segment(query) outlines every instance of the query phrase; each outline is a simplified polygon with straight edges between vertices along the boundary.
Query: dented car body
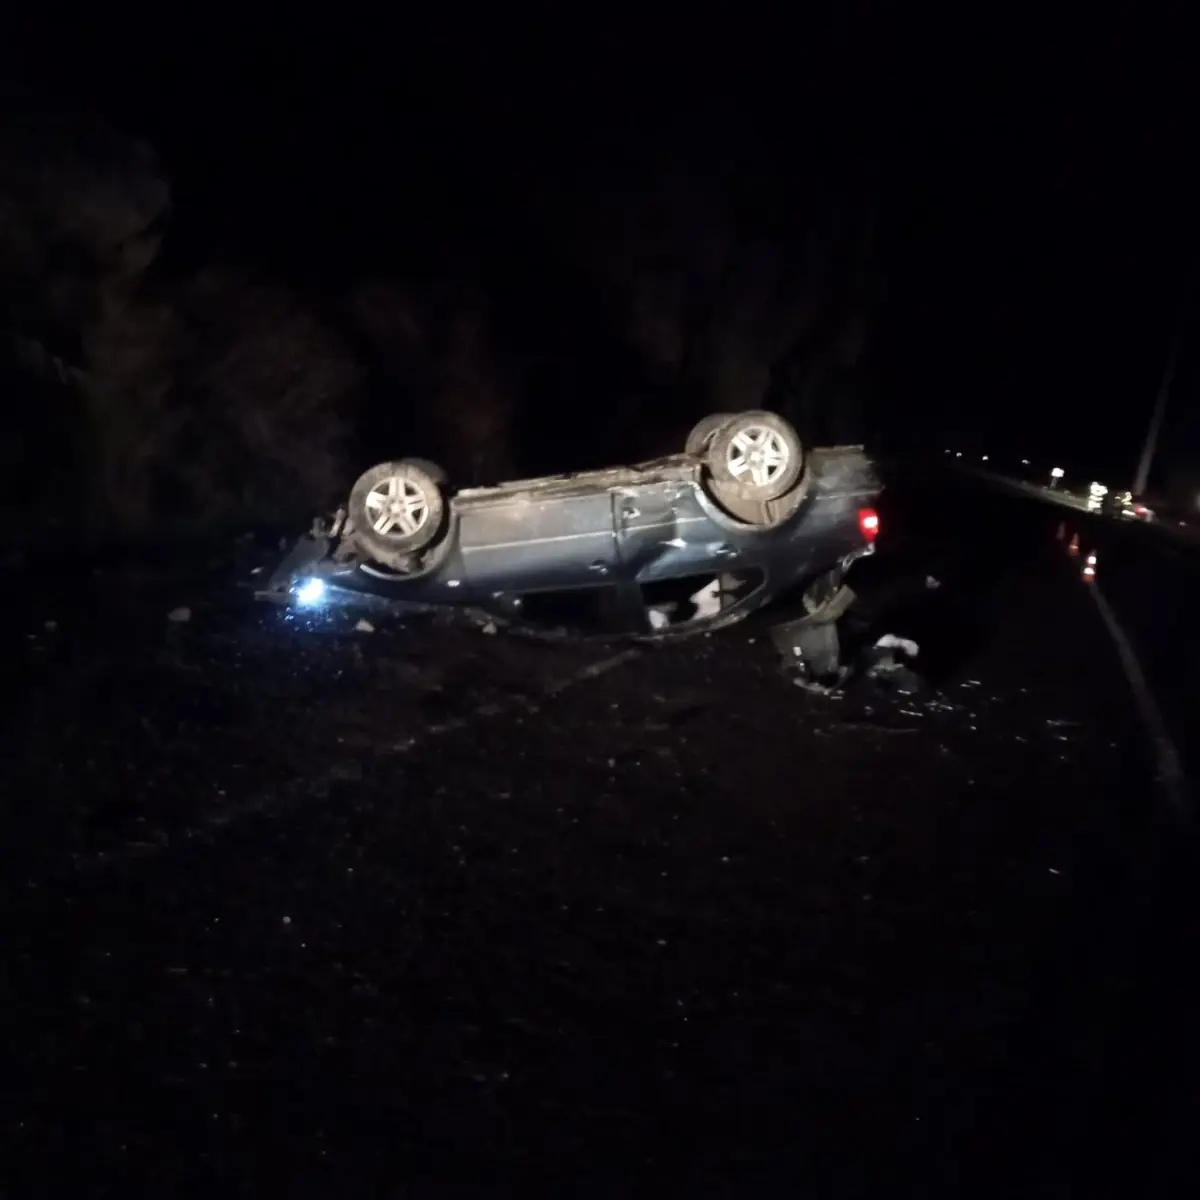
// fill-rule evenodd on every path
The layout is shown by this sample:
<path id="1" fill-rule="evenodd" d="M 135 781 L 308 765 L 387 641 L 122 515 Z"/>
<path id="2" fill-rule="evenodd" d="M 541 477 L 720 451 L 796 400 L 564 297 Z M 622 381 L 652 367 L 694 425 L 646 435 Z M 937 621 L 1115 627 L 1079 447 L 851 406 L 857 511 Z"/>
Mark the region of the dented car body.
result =
<path id="1" fill-rule="evenodd" d="M 752 487 L 724 488 L 711 475 L 704 453 L 685 453 L 634 465 L 460 490 L 447 497 L 436 534 L 421 551 L 380 563 L 355 535 L 355 512 L 342 509 L 296 545 L 259 596 L 289 603 L 363 599 L 394 606 L 462 605 L 499 622 L 543 625 L 597 624 L 607 633 L 659 636 L 729 624 L 786 592 L 811 585 L 872 551 L 878 520 L 872 507 L 882 487 L 872 463 L 860 446 L 815 449 L 804 456 L 803 469 L 784 494 L 763 499 Z M 375 511 L 369 504 L 359 515 L 360 523 Z"/>

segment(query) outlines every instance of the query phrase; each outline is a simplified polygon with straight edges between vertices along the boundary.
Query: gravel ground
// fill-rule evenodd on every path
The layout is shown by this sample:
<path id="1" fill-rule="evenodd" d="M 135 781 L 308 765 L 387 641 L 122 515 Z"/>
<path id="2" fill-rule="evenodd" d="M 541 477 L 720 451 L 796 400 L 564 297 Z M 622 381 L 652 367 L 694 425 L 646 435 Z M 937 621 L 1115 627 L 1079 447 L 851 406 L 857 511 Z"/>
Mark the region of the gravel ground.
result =
<path id="1" fill-rule="evenodd" d="M 62 590 L 46 579 L 8 588 L 3 862 L 6 1070 L 0 1148 L 3 1195 L 507 1195 L 534 1185 L 565 1194 L 631 1195 L 669 1187 L 715 1196 L 785 1185 L 802 1195 L 938 1194 L 1058 1195 L 1087 1111 L 1113 923 L 1121 915 L 1119 849 L 1149 790 L 1136 734 L 1111 653 L 1082 589 L 1060 561 L 958 548 L 970 568 L 895 630 L 917 635 L 940 690 L 925 697 L 811 697 L 780 675 L 761 623 L 661 649 L 528 642 L 430 619 L 355 634 L 352 620 L 297 619 L 244 600 L 215 574 L 115 571 Z M 165 617 L 179 603 L 193 608 L 187 623 Z"/>

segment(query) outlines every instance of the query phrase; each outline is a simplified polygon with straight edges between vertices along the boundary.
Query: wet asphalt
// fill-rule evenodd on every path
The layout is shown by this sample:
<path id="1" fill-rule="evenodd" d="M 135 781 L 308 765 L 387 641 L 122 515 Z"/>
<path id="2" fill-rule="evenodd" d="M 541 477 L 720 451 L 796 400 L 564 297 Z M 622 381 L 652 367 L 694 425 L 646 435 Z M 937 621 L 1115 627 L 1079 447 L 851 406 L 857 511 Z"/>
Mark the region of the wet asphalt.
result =
<path id="1" fill-rule="evenodd" d="M 887 503 L 881 553 L 855 570 L 874 627 L 916 639 L 925 687 L 911 696 L 863 685 L 838 698 L 810 696 L 781 674 L 763 620 L 661 649 L 530 642 L 427 619 L 354 632 L 352 618 L 297 618 L 251 602 L 224 564 L 12 576 L 5 596 L 9 716 L 1 736 L 4 1086 L 0 1102 L 0 1188 L 4 1195 L 509 1195 L 517 1193 L 747 1195 L 785 1187 L 799 1195 L 1098 1195 L 1124 1176 L 1176 1195 L 1191 1076 L 1167 1080 L 1159 1064 L 1183 1065 L 1186 994 L 1176 970 L 1191 900 L 1183 837 L 1165 819 L 1136 712 L 1092 600 L 1039 509 L 989 500 L 897 491 Z M 928 568 L 943 586 L 883 610 L 888 578 Z"/>

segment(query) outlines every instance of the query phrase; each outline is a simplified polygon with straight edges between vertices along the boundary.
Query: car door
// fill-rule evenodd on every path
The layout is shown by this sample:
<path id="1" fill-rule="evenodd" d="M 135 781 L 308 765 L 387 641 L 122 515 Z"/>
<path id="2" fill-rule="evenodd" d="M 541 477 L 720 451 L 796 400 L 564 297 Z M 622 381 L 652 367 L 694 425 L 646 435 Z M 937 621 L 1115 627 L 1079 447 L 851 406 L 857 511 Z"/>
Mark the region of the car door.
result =
<path id="1" fill-rule="evenodd" d="M 614 532 L 612 493 L 607 489 L 571 489 L 502 493 L 482 503 L 474 503 L 460 513 L 460 542 L 467 574 L 473 588 L 517 593 L 599 585 L 613 578 L 618 563 Z"/>
<path id="2" fill-rule="evenodd" d="M 718 569 L 736 559 L 735 538 L 710 520 L 697 500 L 694 486 L 677 482 L 655 482 L 621 488 L 614 495 L 617 550 L 623 574 L 643 582 L 689 575 L 699 570 Z"/>

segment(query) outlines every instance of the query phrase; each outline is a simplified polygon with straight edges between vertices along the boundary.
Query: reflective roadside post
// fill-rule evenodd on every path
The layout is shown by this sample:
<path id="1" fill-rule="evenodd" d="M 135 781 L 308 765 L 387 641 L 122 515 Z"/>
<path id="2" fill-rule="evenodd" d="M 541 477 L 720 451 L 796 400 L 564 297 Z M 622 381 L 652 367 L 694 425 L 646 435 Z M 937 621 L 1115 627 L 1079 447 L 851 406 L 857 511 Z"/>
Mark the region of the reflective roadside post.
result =
<path id="1" fill-rule="evenodd" d="M 1050 488 L 1056 488 L 1059 481 L 1064 477 L 1064 470 L 1060 467 L 1056 466 L 1051 469 L 1050 476 Z"/>
<path id="2" fill-rule="evenodd" d="M 1097 556 L 1095 553 L 1090 553 L 1086 557 L 1082 571 L 1082 578 L 1085 583 L 1094 583 L 1096 574 Z"/>

